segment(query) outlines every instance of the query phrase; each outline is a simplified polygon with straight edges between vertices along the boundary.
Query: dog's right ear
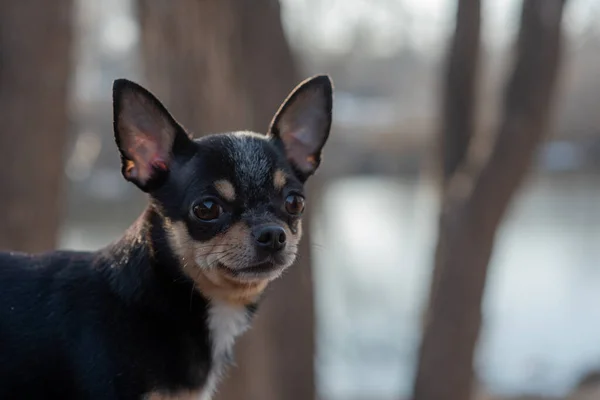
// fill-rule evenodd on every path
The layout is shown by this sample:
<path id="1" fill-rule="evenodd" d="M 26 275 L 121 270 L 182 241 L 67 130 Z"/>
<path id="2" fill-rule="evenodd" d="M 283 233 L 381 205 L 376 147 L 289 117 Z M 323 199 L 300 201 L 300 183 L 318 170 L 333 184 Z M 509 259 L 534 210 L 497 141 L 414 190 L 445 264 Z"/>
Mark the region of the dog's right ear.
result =
<path id="1" fill-rule="evenodd" d="M 321 161 L 321 152 L 328 138 L 331 126 L 332 118 L 333 86 L 330 76 L 320 75 L 308 79 L 299 84 L 283 103 L 273 119 L 268 135 L 283 146 L 286 156 L 300 179 L 304 181 L 315 172 Z"/>
<path id="2" fill-rule="evenodd" d="M 175 120 L 155 96 L 139 85 L 126 79 L 116 79 L 113 84 L 113 110 L 115 139 L 121 155 L 123 177 L 146 192 L 153 190 L 162 184 L 168 175 L 173 160 L 176 155 L 185 155 L 189 153 L 192 147 L 192 141 L 184 129 Z"/>

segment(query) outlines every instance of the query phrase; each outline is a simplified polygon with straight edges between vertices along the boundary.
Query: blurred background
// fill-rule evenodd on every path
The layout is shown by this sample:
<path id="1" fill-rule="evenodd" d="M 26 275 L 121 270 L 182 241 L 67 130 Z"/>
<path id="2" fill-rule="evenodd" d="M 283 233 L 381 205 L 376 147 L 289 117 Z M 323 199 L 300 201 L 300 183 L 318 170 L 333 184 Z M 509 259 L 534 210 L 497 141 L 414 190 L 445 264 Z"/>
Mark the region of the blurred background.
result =
<path id="1" fill-rule="evenodd" d="M 401 400 L 600 399 L 600 43 L 600 2 L 593 0 L 57 0 L 0 0 L 0 248 L 38 252 L 54 248 L 95 249 L 118 237 L 145 207 L 145 197 L 122 178 L 112 131 L 111 87 L 113 79 L 125 76 L 150 88 L 195 136 L 222 131 L 250 129 L 264 133 L 279 104 L 300 80 L 317 73 L 330 73 L 335 85 L 334 124 L 321 169 L 309 184 L 309 228 L 297 266 L 272 286 L 253 328 L 236 345 L 237 364 L 221 387 L 217 399 L 286 400 Z"/>

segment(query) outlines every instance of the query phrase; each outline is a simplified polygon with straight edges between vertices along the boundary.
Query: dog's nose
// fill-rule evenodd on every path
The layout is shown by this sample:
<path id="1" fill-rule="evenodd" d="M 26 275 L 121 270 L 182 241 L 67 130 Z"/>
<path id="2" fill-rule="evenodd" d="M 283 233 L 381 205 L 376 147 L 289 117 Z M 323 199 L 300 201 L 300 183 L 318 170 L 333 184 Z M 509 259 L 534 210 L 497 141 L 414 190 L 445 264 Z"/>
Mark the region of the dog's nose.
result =
<path id="1" fill-rule="evenodd" d="M 285 231 L 282 227 L 275 225 L 268 225 L 266 226 L 262 226 L 255 229 L 254 234 L 255 241 L 257 246 L 261 249 L 272 252 L 278 251 L 284 248 L 286 243 L 286 235 Z"/>

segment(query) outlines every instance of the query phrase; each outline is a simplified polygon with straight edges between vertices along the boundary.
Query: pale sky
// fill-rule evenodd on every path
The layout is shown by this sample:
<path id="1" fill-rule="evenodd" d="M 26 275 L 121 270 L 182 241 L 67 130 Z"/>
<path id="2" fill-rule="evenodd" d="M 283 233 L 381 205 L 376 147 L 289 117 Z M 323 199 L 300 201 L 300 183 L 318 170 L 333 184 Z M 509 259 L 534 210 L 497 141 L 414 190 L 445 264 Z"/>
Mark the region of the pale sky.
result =
<path id="1" fill-rule="evenodd" d="M 443 45 L 452 26 L 455 10 L 456 0 L 282 0 L 284 15 L 284 22 L 290 38 L 295 44 L 337 52 L 344 52 L 350 47 L 356 26 L 361 26 L 369 32 L 373 53 L 383 55 L 392 52 L 402 45 L 403 39 L 411 47 L 425 51 L 436 49 L 438 45 Z M 483 0 L 483 37 L 487 44 L 495 46 L 507 43 L 515 32 L 521 0 Z M 567 29 L 571 34 L 576 34 L 592 24 L 596 25 L 597 18 L 600 14 L 600 2 L 596 0 L 571 0 L 568 6 L 565 20 Z"/>
<path id="2" fill-rule="evenodd" d="M 369 39 L 369 49 L 372 53 L 383 56 L 391 54 L 404 45 L 426 52 L 435 51 L 445 44 L 452 27 L 456 4 L 456 0 L 282 0 L 283 20 L 289 39 L 298 46 L 335 52 L 345 52 L 351 47 L 357 27 L 361 27 L 367 32 Z M 507 43 L 515 32 L 521 0 L 482 0 L 483 8 L 483 38 L 486 44 L 495 46 Z M 110 12 L 111 16 L 101 33 L 103 41 L 110 48 L 118 52 L 127 52 L 137 41 L 137 27 L 130 14 L 120 12 Z M 569 33 L 574 34 L 593 26 L 600 31 L 600 25 L 596 22 L 600 14 L 600 0 L 569 0 L 566 16 L 566 26 Z M 119 1 L 110 1 L 112 8 L 121 9 L 126 2 L 117 7 Z M 91 3 L 90 0 L 80 0 L 84 4 Z"/>

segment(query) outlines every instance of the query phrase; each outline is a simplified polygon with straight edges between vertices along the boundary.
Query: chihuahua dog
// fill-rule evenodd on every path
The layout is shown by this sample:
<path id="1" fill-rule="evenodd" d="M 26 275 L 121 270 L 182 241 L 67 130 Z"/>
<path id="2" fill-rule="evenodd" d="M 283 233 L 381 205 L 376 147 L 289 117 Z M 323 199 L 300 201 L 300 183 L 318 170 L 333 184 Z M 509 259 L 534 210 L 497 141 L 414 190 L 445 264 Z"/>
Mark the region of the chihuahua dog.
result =
<path id="1" fill-rule="evenodd" d="M 316 76 L 301 83 L 288 97 L 277 112 L 266 135 L 250 132 L 239 132 L 210 135 L 194 140 L 152 93 L 125 78 L 113 82 L 114 134 L 121 158 L 123 176 L 149 195 L 149 206 L 120 239 L 95 252 L 55 251 L 40 255 L 0 253 L 0 399 L 149 399 L 210 399 L 220 377 L 230 361 L 235 338 L 246 330 L 265 287 L 294 262 L 302 231 L 301 218 L 305 206 L 304 185 L 320 164 L 321 152 L 330 132 L 332 105 L 332 85 L 328 76 Z"/>

